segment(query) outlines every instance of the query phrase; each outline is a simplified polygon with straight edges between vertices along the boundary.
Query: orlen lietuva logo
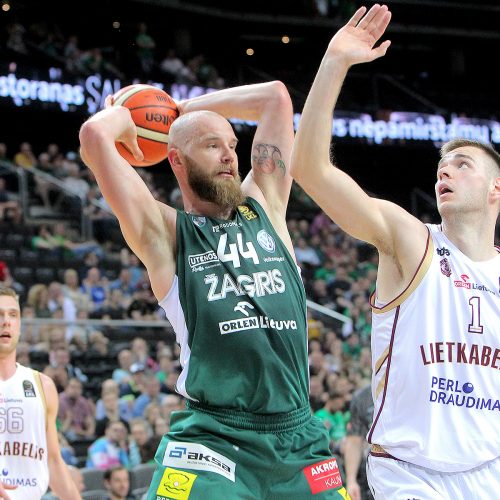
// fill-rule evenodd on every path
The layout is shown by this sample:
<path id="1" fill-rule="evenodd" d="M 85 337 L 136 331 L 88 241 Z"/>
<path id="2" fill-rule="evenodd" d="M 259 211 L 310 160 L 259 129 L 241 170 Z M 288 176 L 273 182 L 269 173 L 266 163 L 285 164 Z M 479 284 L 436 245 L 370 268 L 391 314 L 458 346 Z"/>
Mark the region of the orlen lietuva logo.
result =
<path id="1" fill-rule="evenodd" d="M 460 280 L 454 280 L 454 286 L 459 288 L 474 289 L 480 291 L 484 291 L 489 292 L 496 295 L 494 291 L 485 286 L 481 284 L 474 283 L 470 281 L 470 277 L 466 274 L 460 274 Z"/>
<path id="2" fill-rule="evenodd" d="M 259 244 L 263 249 L 269 253 L 274 253 L 276 248 L 276 245 L 273 237 L 268 233 L 264 230 L 262 230 L 257 233 L 257 240 Z"/>

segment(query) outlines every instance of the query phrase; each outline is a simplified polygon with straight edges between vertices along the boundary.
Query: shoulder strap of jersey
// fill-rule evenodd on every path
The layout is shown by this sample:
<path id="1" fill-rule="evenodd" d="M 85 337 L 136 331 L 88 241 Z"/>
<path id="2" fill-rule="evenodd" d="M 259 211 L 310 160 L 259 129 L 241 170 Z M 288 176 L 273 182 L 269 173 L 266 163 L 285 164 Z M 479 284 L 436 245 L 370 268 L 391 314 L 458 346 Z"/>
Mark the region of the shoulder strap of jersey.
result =
<path id="1" fill-rule="evenodd" d="M 44 408 L 45 418 L 45 424 L 47 428 L 48 422 L 48 409 L 46 399 L 40 374 L 41 373 L 36 370 L 32 369 L 33 374 L 42 402 Z"/>

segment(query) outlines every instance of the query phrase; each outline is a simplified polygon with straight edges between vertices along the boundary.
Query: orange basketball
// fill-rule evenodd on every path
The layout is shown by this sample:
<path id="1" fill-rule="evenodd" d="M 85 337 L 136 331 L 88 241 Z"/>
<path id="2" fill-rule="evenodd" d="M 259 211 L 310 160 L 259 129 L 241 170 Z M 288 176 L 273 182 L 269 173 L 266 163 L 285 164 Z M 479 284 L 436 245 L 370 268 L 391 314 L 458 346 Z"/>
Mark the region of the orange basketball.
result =
<path id="1" fill-rule="evenodd" d="M 166 159 L 168 150 L 168 134 L 171 124 L 179 114 L 175 101 L 164 91 L 151 85 L 137 84 L 121 88 L 113 97 L 113 105 L 119 105 L 127 107 L 137 128 L 138 141 L 139 147 L 144 155 L 144 160 L 140 162 L 136 160 L 126 146 L 122 143 L 116 143 L 117 151 L 132 165 L 138 167 L 145 167 L 154 165 Z"/>

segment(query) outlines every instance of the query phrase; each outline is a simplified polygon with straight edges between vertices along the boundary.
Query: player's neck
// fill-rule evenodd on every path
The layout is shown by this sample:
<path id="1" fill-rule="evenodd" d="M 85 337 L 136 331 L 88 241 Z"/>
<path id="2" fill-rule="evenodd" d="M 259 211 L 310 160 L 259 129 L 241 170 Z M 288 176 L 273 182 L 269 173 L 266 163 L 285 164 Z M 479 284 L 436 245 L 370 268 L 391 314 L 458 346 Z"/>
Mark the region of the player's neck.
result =
<path id="1" fill-rule="evenodd" d="M 198 199 L 191 199 L 185 202 L 185 211 L 190 214 L 209 217 L 221 219 L 228 219 L 232 218 L 235 208 L 236 207 L 228 207 L 222 206 L 212 202 L 209 202 Z"/>
<path id="2" fill-rule="evenodd" d="M 494 247 L 494 225 L 492 226 L 486 218 L 480 221 L 468 222 L 465 216 L 461 218 L 455 217 L 443 220 L 442 225 L 443 231 L 446 236 L 461 252 L 474 261 L 484 261 L 495 257 L 497 253 Z"/>
<path id="3" fill-rule="evenodd" d="M 11 378 L 15 374 L 16 370 L 16 361 L 15 352 L 13 352 L 0 357 L 0 381 L 5 381 Z"/>

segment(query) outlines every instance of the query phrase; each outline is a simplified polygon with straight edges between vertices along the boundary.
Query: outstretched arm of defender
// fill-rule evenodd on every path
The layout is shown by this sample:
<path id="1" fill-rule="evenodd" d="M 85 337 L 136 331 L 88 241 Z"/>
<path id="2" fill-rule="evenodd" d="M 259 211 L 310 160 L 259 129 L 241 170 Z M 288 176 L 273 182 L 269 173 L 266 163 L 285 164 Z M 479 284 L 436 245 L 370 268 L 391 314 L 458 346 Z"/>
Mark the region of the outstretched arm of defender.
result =
<path id="1" fill-rule="evenodd" d="M 333 166 L 330 161 L 330 148 L 332 124 L 332 110 L 336 103 L 343 82 L 348 70 L 352 65 L 372 61 L 384 55 L 391 43 L 387 40 L 374 49 L 375 45 L 384 33 L 390 20 L 391 15 L 386 6 L 374 5 L 367 14 L 365 7 L 360 8 L 346 25 L 338 31 L 332 39 L 325 54 L 306 102 L 296 137 L 292 157 L 292 174 L 297 181 L 333 220 L 352 236 L 374 244 L 383 253 L 392 254 L 397 251 L 397 228 L 405 227 L 406 232 L 412 226 L 419 227 L 418 231 L 426 231 L 422 224 L 401 208 L 391 203 L 371 198 L 365 193 L 351 177 Z"/>

